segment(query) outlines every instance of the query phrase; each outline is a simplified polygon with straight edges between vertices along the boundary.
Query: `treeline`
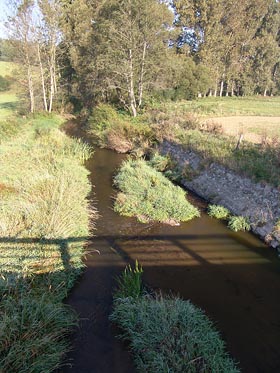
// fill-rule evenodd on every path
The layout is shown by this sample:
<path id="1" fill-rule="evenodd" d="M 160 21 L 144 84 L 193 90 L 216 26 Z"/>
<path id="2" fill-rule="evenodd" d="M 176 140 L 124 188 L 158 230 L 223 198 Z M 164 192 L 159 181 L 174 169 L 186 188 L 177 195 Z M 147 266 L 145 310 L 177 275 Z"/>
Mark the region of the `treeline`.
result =
<path id="1" fill-rule="evenodd" d="M 21 65 L 22 79 L 19 80 L 28 98 L 30 111 L 42 110 L 51 111 L 56 108 L 74 111 L 91 109 L 97 102 L 109 102 L 131 112 L 134 116 L 149 100 L 176 99 L 191 99 L 201 95 L 219 95 L 278 94 L 280 87 L 279 66 L 280 8 L 278 0 L 245 0 L 241 2 L 216 0 L 177 0 L 171 1 L 153 0 L 14 0 L 14 14 L 8 20 L 11 56 Z"/>

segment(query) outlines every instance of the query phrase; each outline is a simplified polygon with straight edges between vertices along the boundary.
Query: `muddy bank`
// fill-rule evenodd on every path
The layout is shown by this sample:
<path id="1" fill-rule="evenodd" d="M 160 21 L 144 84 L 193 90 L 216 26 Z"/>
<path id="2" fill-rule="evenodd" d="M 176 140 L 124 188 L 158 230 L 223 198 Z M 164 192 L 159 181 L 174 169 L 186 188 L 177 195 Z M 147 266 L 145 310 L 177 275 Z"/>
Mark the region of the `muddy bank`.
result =
<path id="1" fill-rule="evenodd" d="M 188 176 L 182 180 L 182 184 L 187 188 L 196 193 L 201 197 L 215 204 L 223 205 L 227 208 L 235 215 L 240 215 L 248 217 L 252 226 L 252 231 L 273 247 L 280 249 L 280 234 L 273 231 L 276 223 L 280 217 L 280 192 L 276 189 L 266 184 L 256 183 L 245 177 L 240 176 L 220 165 L 213 163 L 208 167 L 204 167 L 202 158 L 194 152 L 186 149 L 175 143 L 168 141 L 163 141 L 159 148 L 162 154 L 169 154 L 183 172 L 187 169 Z"/>

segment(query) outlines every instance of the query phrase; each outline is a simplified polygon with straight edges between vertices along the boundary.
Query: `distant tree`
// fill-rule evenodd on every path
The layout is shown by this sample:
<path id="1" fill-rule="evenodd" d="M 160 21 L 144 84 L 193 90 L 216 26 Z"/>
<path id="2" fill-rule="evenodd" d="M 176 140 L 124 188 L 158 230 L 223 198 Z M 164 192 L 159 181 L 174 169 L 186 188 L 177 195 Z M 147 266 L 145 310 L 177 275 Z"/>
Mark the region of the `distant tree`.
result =
<path id="1" fill-rule="evenodd" d="M 14 14 L 8 18 L 7 27 L 9 33 L 10 41 L 16 51 L 15 59 L 19 64 L 23 77 L 19 80 L 22 84 L 27 89 L 29 98 L 29 107 L 31 114 L 36 110 L 35 101 L 34 74 L 35 59 L 36 53 L 34 42 L 34 23 L 33 10 L 34 2 L 31 0 L 14 0 L 11 5 Z"/>

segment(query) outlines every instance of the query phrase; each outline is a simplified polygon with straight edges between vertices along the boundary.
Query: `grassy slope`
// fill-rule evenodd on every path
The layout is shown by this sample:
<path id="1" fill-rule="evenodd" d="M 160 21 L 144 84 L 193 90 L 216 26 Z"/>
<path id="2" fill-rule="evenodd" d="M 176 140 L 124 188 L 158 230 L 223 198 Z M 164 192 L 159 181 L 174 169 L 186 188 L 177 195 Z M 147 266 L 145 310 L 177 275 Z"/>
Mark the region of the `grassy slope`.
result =
<path id="1" fill-rule="evenodd" d="M 87 172 L 81 163 L 89 154 L 88 148 L 78 142 L 68 138 L 58 129 L 61 117 L 47 117 L 28 118 L 15 124 L 21 127 L 16 137 L 5 140 L 0 145 L 0 257 L 1 271 L 0 294 L 3 298 L 0 308 L 0 370 L 7 372 L 50 372 L 57 368 L 68 346 L 64 338 L 75 321 L 74 313 L 62 304 L 63 299 L 73 284 L 82 267 L 83 244 L 88 234 L 89 212 L 87 198 L 90 188 L 87 176 Z"/>
<path id="2" fill-rule="evenodd" d="M 4 120 L 13 115 L 14 115 L 16 109 L 18 104 L 18 98 L 16 94 L 16 85 L 12 85 L 11 89 L 8 91 L 4 92 L 0 92 L 0 121 Z M 0 75 L 4 77 L 12 77 L 17 66 L 14 63 L 10 62 L 0 61 Z"/>

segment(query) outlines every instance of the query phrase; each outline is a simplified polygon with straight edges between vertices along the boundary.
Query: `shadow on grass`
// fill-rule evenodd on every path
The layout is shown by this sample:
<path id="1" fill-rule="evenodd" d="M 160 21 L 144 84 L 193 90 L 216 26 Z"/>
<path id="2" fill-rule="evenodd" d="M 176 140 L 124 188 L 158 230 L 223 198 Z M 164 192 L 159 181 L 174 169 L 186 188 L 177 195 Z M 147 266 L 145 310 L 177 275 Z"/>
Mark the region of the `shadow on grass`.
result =
<path id="1" fill-rule="evenodd" d="M 16 102 L 3 102 L 5 103 L 0 103 L 0 110 L 10 110 L 12 111 L 17 109 L 18 107 L 18 103 Z"/>

